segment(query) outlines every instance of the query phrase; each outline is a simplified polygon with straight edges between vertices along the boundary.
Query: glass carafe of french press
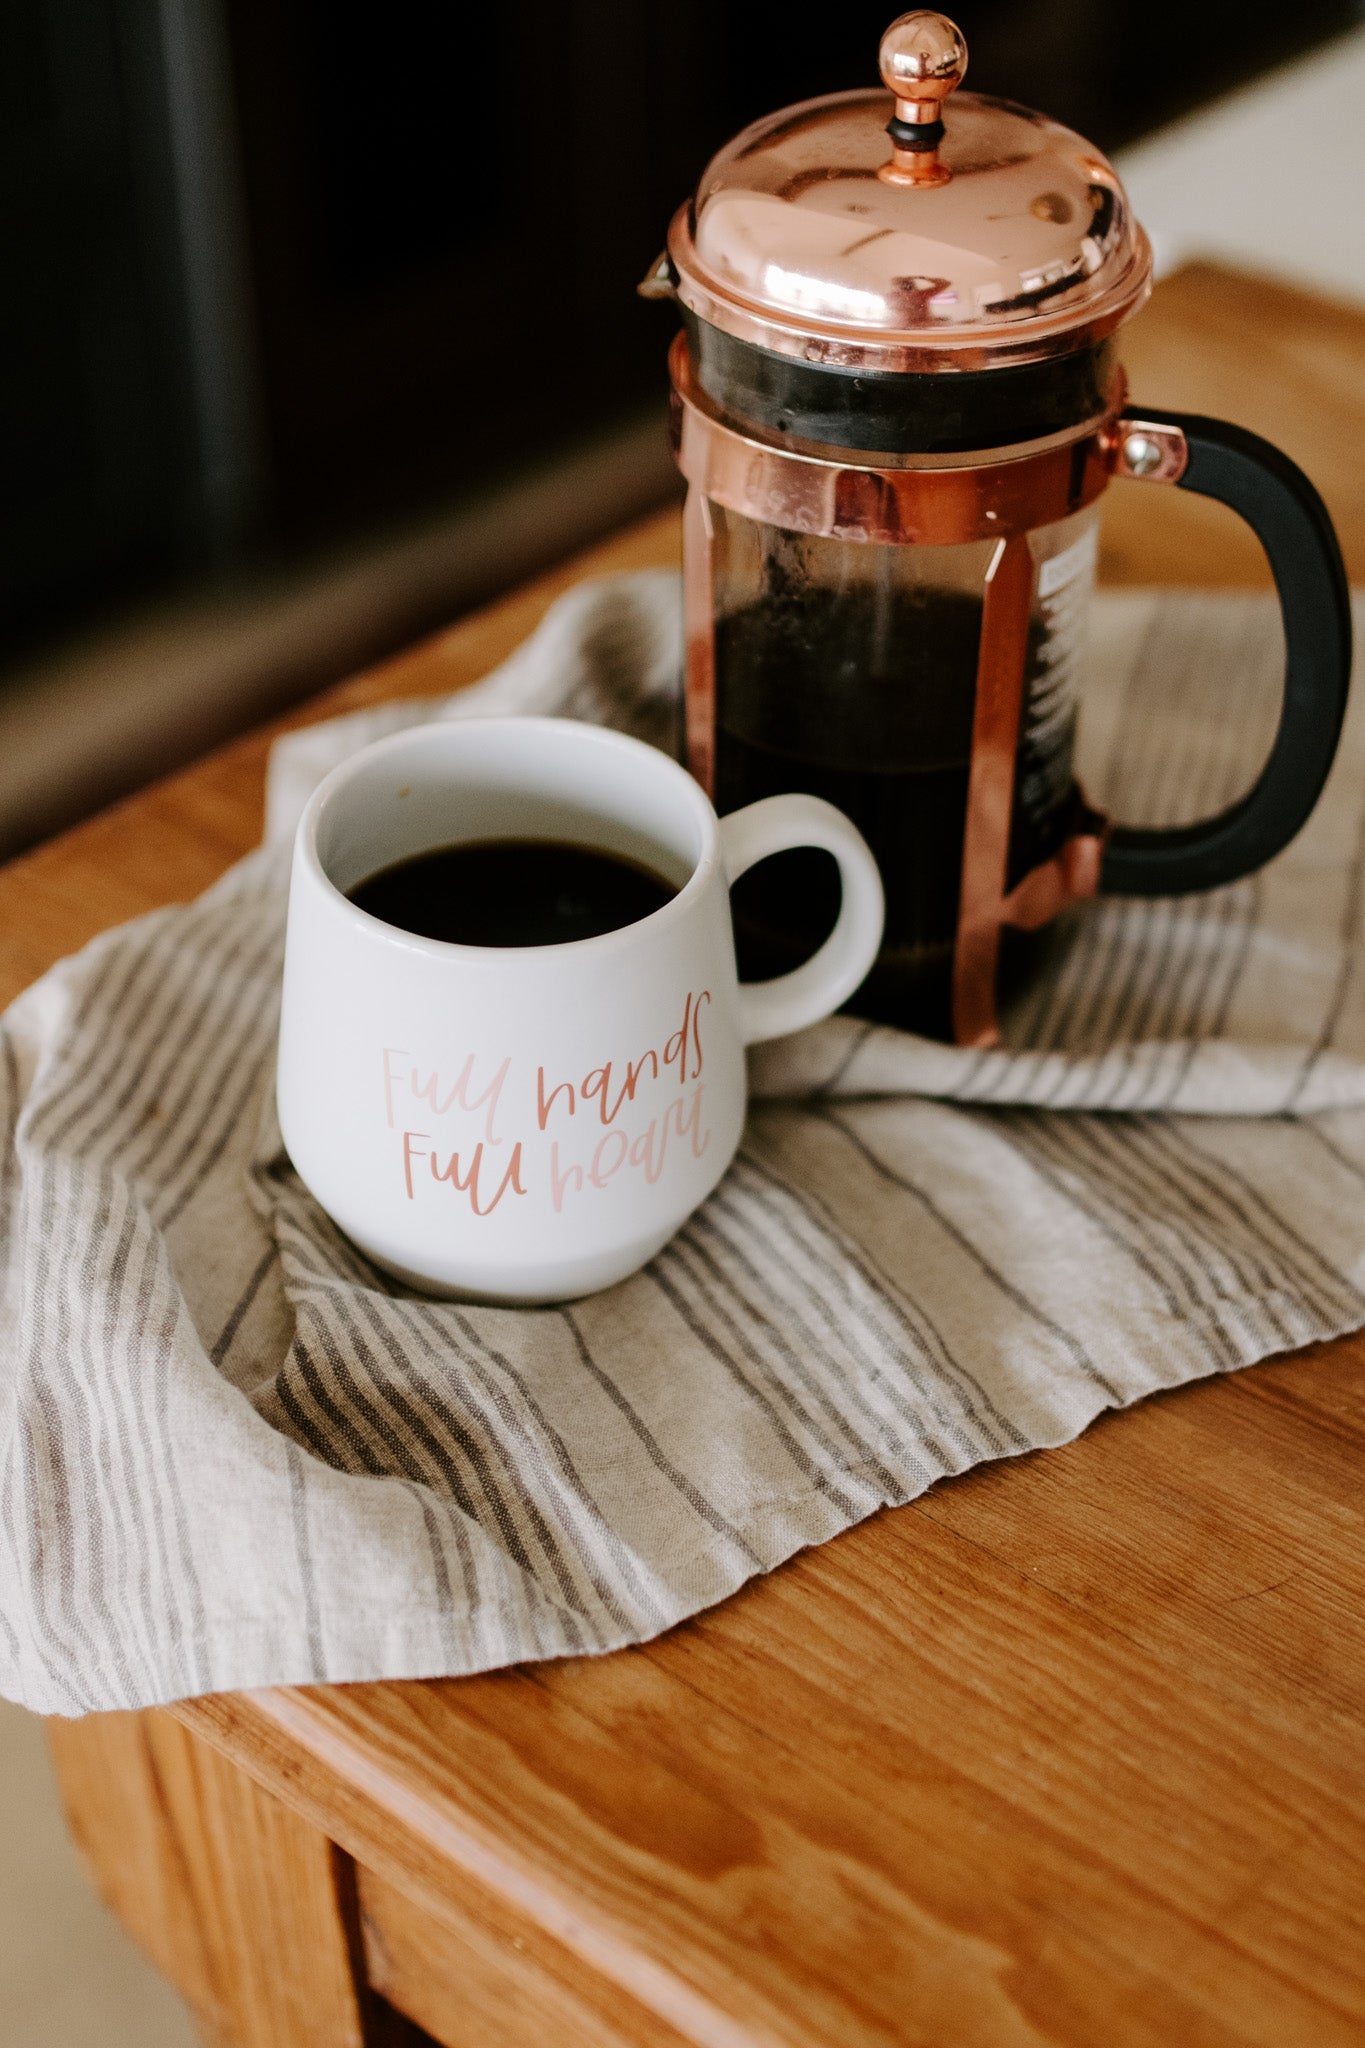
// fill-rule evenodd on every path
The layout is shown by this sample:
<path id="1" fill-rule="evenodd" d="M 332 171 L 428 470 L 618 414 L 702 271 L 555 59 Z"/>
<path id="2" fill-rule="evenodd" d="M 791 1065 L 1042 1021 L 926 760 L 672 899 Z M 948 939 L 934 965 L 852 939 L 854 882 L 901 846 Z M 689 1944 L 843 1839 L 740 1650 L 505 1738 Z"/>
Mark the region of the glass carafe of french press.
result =
<path id="1" fill-rule="evenodd" d="M 851 1008 L 965 1044 L 994 1039 L 1002 957 L 1024 959 L 1022 938 L 1085 895 L 1182 893 L 1228 882 L 1270 859 L 1307 819 L 1331 764 L 1343 715 L 1350 660 L 1348 595 L 1336 540 L 1317 493 L 1291 462 L 1259 438 L 1221 422 L 1130 407 L 1114 336 L 1150 290 L 1150 249 L 1111 165 L 1085 140 L 1034 111 L 957 89 L 967 62 L 962 35 L 942 15 L 916 11 L 893 23 L 880 44 L 883 90 L 845 92 L 785 109 L 750 126 L 716 156 L 671 225 L 666 253 L 642 290 L 677 297 L 685 325 L 670 354 L 677 456 L 685 477 L 686 734 L 689 765 L 723 812 L 789 788 L 823 794 L 853 817 L 878 855 L 887 892 L 887 933 L 878 963 Z M 1288 667 L 1279 732 L 1259 782 L 1236 806 L 1195 826 L 1160 831 L 1112 825 L 1087 807 L 1071 771 L 1086 609 L 1093 584 L 1100 496 L 1112 475 L 1169 483 L 1223 500 L 1253 525 L 1271 561 L 1284 615 Z M 737 937 L 746 976 L 783 972 L 811 951 L 835 918 L 837 884 L 817 854 L 791 854 L 757 868 L 736 893 Z"/>

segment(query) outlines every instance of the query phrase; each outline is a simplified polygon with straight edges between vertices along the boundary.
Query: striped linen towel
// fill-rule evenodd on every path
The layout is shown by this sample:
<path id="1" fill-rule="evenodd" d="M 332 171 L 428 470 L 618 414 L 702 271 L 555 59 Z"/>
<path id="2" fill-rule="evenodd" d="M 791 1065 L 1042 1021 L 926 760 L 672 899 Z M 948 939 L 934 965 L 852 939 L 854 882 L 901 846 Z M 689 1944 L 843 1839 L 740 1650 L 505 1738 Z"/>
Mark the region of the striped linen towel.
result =
<path id="1" fill-rule="evenodd" d="M 652 574 L 578 587 L 495 676 L 443 706 L 397 705 L 291 735 L 272 760 L 267 841 L 202 898 L 111 931 L 28 990 L 0 1022 L 5 1147 L 0 1169 L 0 1690 L 39 1711 L 71 1714 L 263 1683 L 449 1674 L 640 1641 L 722 1598 L 751 1576 L 978 1461 L 1068 1441 L 1104 1408 L 1365 1324 L 1365 706 L 1356 701 L 1329 794 L 1295 847 L 1259 877 L 1196 900 L 1093 905 L 1056 939 L 1052 972 L 1009 1018 L 1002 1050 L 961 1052 L 843 1018 L 759 1053 L 747 1142 L 718 1192 L 645 1272 L 566 1309 L 508 1310 L 427 1302 L 381 1277 L 339 1235 L 291 1172 L 273 1120 L 272 1072 L 290 830 L 309 788 L 346 751 L 408 720 L 512 709 L 608 719 L 667 745 L 677 729 L 678 597 L 672 577 Z M 1273 718 L 1280 652 L 1273 608 L 1258 598 L 1129 594 L 1099 602 L 1083 733 L 1089 788 L 1134 823 L 1194 817 L 1249 779 Z"/>

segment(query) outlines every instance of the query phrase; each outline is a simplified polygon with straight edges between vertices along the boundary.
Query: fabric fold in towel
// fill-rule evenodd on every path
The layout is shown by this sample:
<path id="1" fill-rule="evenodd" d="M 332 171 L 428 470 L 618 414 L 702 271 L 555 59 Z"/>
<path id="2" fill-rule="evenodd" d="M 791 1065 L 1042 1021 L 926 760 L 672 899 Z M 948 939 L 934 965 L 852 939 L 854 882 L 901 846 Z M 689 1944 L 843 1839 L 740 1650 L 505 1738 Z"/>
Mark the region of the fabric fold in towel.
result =
<path id="1" fill-rule="evenodd" d="M 291 734 L 271 759 L 266 842 L 203 897 L 106 934 L 24 994 L 0 1022 L 4 1267 L 0 1356 L 0 1690 L 43 1713 L 142 1706 L 191 1693 L 272 1683 L 451 1674 L 645 1640 L 807 1546 L 980 1461 L 1069 1440 L 1103 1409 L 1365 1324 L 1365 708 L 1355 701 L 1327 797 L 1297 843 L 1262 875 L 1198 899 L 1092 904 L 1054 935 L 1048 972 L 1009 1014 L 1000 1050 L 968 1053 L 842 1017 L 754 1056 L 755 1101 L 741 1157 L 716 1194 L 649 1268 L 617 1289 L 562 1309 L 517 1311 L 425 1301 L 379 1276 L 319 1211 L 284 1157 L 273 1115 L 273 1056 L 290 834 L 310 788 L 344 753 L 405 722 L 512 710 L 598 718 L 671 746 L 679 726 L 677 580 L 660 572 L 578 586 L 494 676 L 443 704 L 400 703 Z M 1099 600 L 1082 721 L 1083 769 L 1091 795 L 1132 822 L 1174 823 L 1233 797 L 1252 777 L 1273 725 L 1282 655 L 1272 600 L 1133 592 Z"/>

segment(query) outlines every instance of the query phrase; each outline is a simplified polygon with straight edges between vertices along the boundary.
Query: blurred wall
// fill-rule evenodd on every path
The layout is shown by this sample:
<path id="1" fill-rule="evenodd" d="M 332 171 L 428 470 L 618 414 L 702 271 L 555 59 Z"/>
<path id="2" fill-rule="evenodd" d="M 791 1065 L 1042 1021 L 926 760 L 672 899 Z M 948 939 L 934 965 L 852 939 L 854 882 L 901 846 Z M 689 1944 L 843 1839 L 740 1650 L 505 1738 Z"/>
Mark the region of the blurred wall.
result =
<path id="1" fill-rule="evenodd" d="M 641 305 L 632 291 L 709 152 L 745 121 L 793 97 L 872 81 L 888 3 L 714 0 L 524 0 L 513 8 L 422 0 L 8 0 L 0 14 L 0 183 L 11 257 L 0 398 L 0 663 L 144 593 L 267 568 L 461 495 L 468 499 L 661 407 L 670 311 Z M 1253 0 L 1199 8 L 1158 0 L 960 0 L 974 86 L 1043 106 L 1111 148 L 1357 20 L 1356 0 Z"/>

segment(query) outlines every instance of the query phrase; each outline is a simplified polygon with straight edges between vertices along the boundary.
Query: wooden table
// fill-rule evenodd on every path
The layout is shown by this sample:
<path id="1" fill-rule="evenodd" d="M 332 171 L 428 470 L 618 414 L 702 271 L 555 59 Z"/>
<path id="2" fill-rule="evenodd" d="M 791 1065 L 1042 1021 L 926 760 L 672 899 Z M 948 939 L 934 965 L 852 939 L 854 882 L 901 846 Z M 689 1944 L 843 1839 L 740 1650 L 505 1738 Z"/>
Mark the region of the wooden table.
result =
<path id="1" fill-rule="evenodd" d="M 264 1691 L 51 1727 L 74 1832 L 107 1899 L 197 2010 L 207 2042 L 333 2048 L 430 2036 L 452 2048 L 566 2044 L 986 2048 L 1365 2042 L 1365 1342 L 1357 1338 L 1148 1401 L 1064 1448 L 978 1469 L 793 1561 L 702 1618 L 641 1649 L 459 1681 Z M 1128 348 L 1138 398 L 1218 412 L 1259 426 L 1307 464 L 1333 505 L 1357 581 L 1365 571 L 1365 316 L 1196 269 L 1163 286 Z M 0 992 L 7 996 L 103 925 L 201 888 L 257 838 L 266 736 L 258 734 L 19 862 L 0 877 Z M 649 523 L 310 708 L 309 716 L 471 680 L 522 639 L 553 596 L 579 575 L 675 558 L 672 516 Z M 1227 518 L 1182 496 L 1116 490 L 1103 563 L 1111 580 L 1255 581 L 1261 565 Z"/>

